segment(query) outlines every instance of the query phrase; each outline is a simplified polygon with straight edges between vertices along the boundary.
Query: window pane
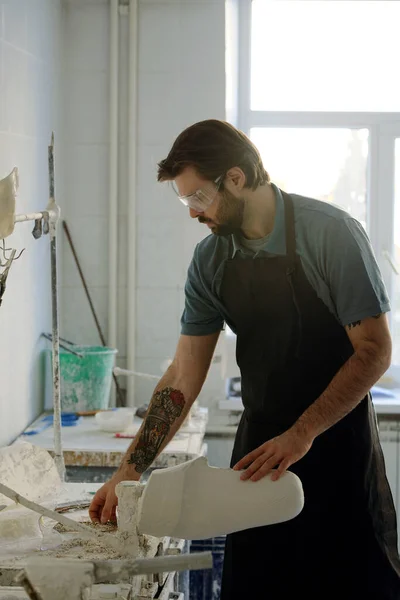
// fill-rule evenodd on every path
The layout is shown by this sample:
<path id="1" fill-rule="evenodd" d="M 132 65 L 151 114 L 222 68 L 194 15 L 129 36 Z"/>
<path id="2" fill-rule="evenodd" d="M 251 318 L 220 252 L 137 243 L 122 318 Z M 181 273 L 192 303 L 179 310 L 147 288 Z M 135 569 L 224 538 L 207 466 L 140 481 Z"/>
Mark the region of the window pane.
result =
<path id="1" fill-rule="evenodd" d="M 368 130 L 341 129 L 265 128 L 253 128 L 250 133 L 250 137 L 260 151 L 265 167 L 274 183 L 283 190 L 333 203 L 347 211 L 366 227 L 367 212 L 366 195 L 368 143 Z"/>
<path id="2" fill-rule="evenodd" d="M 251 110 L 336 111 L 397 111 L 400 104 L 400 87 L 398 83 L 398 58 L 400 54 L 400 2 L 379 0 L 375 1 L 299 0 L 253 0 L 251 26 Z"/>
<path id="3" fill-rule="evenodd" d="M 400 271 L 400 138 L 397 138 L 395 146 L 395 197 L 394 220 L 394 261 L 398 271 Z M 394 278 L 392 289 L 393 291 L 391 300 L 392 316 L 393 353 L 392 362 L 397 365 L 400 365 L 400 274 L 393 273 L 392 277 Z"/>

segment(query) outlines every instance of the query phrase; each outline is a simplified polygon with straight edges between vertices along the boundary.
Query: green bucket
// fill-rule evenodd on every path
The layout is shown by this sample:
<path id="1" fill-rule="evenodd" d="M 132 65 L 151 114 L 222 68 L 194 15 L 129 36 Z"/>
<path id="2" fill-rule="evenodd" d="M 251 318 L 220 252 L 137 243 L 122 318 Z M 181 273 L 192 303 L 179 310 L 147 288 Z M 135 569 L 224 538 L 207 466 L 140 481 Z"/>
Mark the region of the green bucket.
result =
<path id="1" fill-rule="evenodd" d="M 60 347 L 60 374 L 61 396 L 61 411 L 66 412 L 81 412 L 105 409 L 109 408 L 109 403 L 113 372 L 117 350 L 107 347 L 99 346 L 71 345 L 71 349 L 81 356 L 77 356 Z M 45 350 L 50 355 L 47 363 L 52 369 L 52 349 Z"/>

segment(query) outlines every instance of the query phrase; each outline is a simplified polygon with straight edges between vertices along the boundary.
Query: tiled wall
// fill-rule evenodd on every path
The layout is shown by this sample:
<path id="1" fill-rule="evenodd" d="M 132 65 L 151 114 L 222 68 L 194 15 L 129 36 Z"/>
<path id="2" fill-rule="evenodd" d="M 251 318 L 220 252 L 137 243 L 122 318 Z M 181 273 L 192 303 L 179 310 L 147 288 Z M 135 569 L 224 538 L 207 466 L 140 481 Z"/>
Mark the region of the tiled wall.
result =
<path id="1" fill-rule="evenodd" d="M 59 52 L 61 0 L 2 0 L 0 4 L 0 178 L 4 177 L 15 166 L 19 168 L 20 186 L 16 212 L 30 212 L 45 208 L 48 201 L 48 183 L 47 150 L 53 128 L 56 134 L 56 144 L 60 141 L 56 106 L 60 106 L 59 89 Z M 13 235 L 7 238 L 7 246 L 26 251 L 11 268 L 0 312 L 0 445 L 9 444 L 41 410 L 43 400 L 41 350 L 44 341 L 40 339 L 41 332 L 51 331 L 49 264 L 49 236 L 36 241 L 31 237 L 32 223 L 18 225 Z"/>
<path id="2" fill-rule="evenodd" d="M 186 272 L 195 245 L 207 232 L 196 222 L 191 222 L 186 210 L 177 201 L 168 185 L 156 183 L 156 163 L 165 156 L 176 136 L 185 127 L 201 119 L 225 117 L 225 6 L 223 0 L 203 1 L 160 1 L 139 1 L 139 98 L 137 208 L 137 318 L 136 367 L 139 371 L 160 374 L 160 364 L 173 355 L 179 334 Z M 65 117 L 67 149 L 65 215 L 69 223 L 102 326 L 107 332 L 107 247 L 108 73 L 108 5 L 69 2 L 67 6 L 64 28 L 65 37 L 66 99 L 68 107 Z M 120 92 L 121 116 L 120 129 L 121 155 L 119 205 L 119 261 L 118 292 L 119 314 L 118 335 L 119 365 L 125 367 L 126 345 L 126 175 L 128 167 L 126 155 L 127 130 L 126 113 L 127 16 L 120 18 L 121 36 L 121 79 Z M 98 335 L 68 247 L 64 244 L 63 330 L 65 336 L 84 343 L 98 342 Z M 223 388 L 218 366 L 213 366 L 201 396 L 207 404 Z M 149 400 L 154 384 L 145 380 L 137 380 L 135 400 L 139 404 Z"/>

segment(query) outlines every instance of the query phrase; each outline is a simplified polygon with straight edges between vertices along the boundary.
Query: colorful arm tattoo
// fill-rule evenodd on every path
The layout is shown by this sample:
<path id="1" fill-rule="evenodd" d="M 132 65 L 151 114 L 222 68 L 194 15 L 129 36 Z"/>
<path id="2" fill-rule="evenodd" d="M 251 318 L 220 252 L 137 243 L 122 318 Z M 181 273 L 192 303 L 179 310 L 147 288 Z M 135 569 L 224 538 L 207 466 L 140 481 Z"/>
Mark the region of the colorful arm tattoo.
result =
<path id="1" fill-rule="evenodd" d="M 135 469 L 138 473 L 142 473 L 149 467 L 156 457 L 163 443 L 168 436 L 171 428 L 174 422 L 182 413 L 185 403 L 183 393 L 170 387 L 167 387 L 154 394 L 144 425 L 136 446 L 134 450 L 131 454 L 128 463 L 135 465 Z"/>

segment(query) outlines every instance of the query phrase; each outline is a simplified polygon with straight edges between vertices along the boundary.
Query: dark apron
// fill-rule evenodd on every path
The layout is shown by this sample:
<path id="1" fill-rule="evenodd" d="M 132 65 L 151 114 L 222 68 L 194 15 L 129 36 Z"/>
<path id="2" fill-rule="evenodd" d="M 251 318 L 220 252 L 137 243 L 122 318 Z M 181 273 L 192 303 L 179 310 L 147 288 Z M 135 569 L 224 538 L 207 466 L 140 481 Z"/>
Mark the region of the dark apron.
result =
<path id="1" fill-rule="evenodd" d="M 299 516 L 285 523 L 247 530 L 227 536 L 221 600 L 260 598 L 292 600 L 299 595 L 307 599 L 400 600 L 400 564 L 397 548 L 397 529 L 395 509 L 387 480 L 374 409 L 369 394 L 356 408 L 338 423 L 316 438 L 309 452 L 290 468 L 302 481 L 305 497 L 304 509 Z M 283 192 L 285 212 L 287 255 L 267 258 L 234 258 L 227 261 L 221 288 L 221 298 L 231 319 L 228 323 L 237 334 L 237 362 L 241 372 L 242 398 L 245 407 L 236 436 L 231 465 L 268 440 L 286 431 L 327 387 L 333 377 L 354 352 L 344 329 L 319 298 L 307 279 L 296 253 L 293 202 L 290 196 Z"/>

